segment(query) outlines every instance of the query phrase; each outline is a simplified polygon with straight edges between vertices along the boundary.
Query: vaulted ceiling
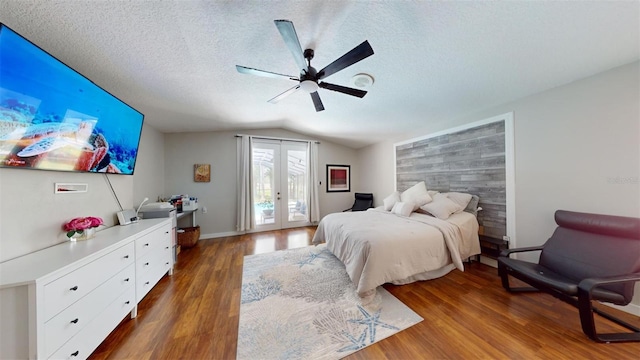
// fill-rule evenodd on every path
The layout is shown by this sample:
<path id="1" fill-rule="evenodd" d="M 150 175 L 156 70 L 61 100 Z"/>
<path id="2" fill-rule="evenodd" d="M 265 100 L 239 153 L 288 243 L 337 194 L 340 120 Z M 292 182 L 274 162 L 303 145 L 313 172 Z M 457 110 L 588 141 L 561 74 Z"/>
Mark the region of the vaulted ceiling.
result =
<path id="1" fill-rule="evenodd" d="M 1 0 L 0 21 L 4 23 L 146 115 L 145 121 L 162 132 L 175 132 L 281 128 L 358 148 L 385 139 L 418 131 L 432 123 L 454 119 L 468 113 L 515 100 L 640 59 L 640 3 L 636 1 L 494 1 L 490 2 L 456 1 L 162 1 L 55 1 Z M 260 77 L 237 73 L 235 64 L 285 74 L 298 75 L 295 61 L 274 24 L 276 18 L 293 21 L 302 47 L 316 50 L 312 64 L 318 70 L 367 39 L 376 54 L 325 79 L 330 83 L 351 87 L 354 74 L 368 73 L 376 80 L 362 99 L 323 89 L 318 90 L 326 110 L 316 113 L 310 95 L 300 91 L 272 105 L 266 101 L 296 84 L 289 80 Z"/>

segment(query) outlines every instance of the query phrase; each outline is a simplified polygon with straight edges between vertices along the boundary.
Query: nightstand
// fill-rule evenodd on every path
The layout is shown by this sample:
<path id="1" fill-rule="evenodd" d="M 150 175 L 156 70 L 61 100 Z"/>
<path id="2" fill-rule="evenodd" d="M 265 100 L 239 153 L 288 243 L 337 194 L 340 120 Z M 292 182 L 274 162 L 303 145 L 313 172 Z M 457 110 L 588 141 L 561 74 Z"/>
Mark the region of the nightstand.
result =
<path id="1" fill-rule="evenodd" d="M 501 251 L 509 248 L 509 244 L 508 241 L 483 235 L 479 235 L 480 244 L 481 248 L 481 255 L 486 256 L 490 258 L 496 259 L 499 255 Z"/>

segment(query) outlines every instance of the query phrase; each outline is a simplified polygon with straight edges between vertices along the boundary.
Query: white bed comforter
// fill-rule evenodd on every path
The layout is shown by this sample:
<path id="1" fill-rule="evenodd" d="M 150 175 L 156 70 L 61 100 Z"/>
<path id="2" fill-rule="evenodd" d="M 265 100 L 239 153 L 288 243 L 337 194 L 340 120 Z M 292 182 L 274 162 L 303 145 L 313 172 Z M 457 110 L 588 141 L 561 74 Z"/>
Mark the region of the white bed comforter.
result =
<path id="1" fill-rule="evenodd" d="M 345 264 L 347 272 L 361 297 L 370 296 L 378 286 L 388 282 L 397 283 L 409 283 L 418 274 L 445 268 L 453 263 L 459 270 L 464 271 L 463 259 L 481 253 L 478 237 L 478 223 L 473 215 L 465 212 L 453 215 L 445 221 L 427 215 L 413 212 L 408 218 L 378 209 L 371 209 L 363 212 L 352 212 L 329 214 L 321 220 L 312 241 L 315 245 L 326 241 L 328 249 Z"/>

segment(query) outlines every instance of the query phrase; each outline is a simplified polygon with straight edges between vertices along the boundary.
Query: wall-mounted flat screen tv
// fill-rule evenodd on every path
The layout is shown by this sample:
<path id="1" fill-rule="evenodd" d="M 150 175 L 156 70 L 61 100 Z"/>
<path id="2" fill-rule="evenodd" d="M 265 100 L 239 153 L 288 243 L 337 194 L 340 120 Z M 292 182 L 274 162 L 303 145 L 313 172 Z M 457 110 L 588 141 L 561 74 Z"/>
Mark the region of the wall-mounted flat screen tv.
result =
<path id="1" fill-rule="evenodd" d="M 62 171 L 133 174 L 137 156 L 144 116 L 137 111 L 9 28 L 0 22 L 0 166 L 5 167 Z"/>

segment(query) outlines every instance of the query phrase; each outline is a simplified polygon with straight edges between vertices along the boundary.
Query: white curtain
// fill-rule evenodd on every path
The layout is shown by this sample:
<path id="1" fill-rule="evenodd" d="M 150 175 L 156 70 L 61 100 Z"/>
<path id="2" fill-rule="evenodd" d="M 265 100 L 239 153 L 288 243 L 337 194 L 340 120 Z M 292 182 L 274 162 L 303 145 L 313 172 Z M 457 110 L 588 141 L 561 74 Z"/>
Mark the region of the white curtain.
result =
<path id="1" fill-rule="evenodd" d="M 320 221 L 319 201 L 319 188 L 320 184 L 318 164 L 318 143 L 314 141 L 310 141 L 308 147 L 308 152 L 307 150 L 309 173 L 308 182 L 309 194 L 309 222 L 316 223 Z"/>
<path id="2" fill-rule="evenodd" d="M 237 179 L 238 183 L 237 202 L 237 231 L 245 231 L 253 229 L 254 219 L 253 201 L 252 178 L 252 138 L 246 135 L 242 135 L 237 142 L 238 147 L 237 152 Z"/>

